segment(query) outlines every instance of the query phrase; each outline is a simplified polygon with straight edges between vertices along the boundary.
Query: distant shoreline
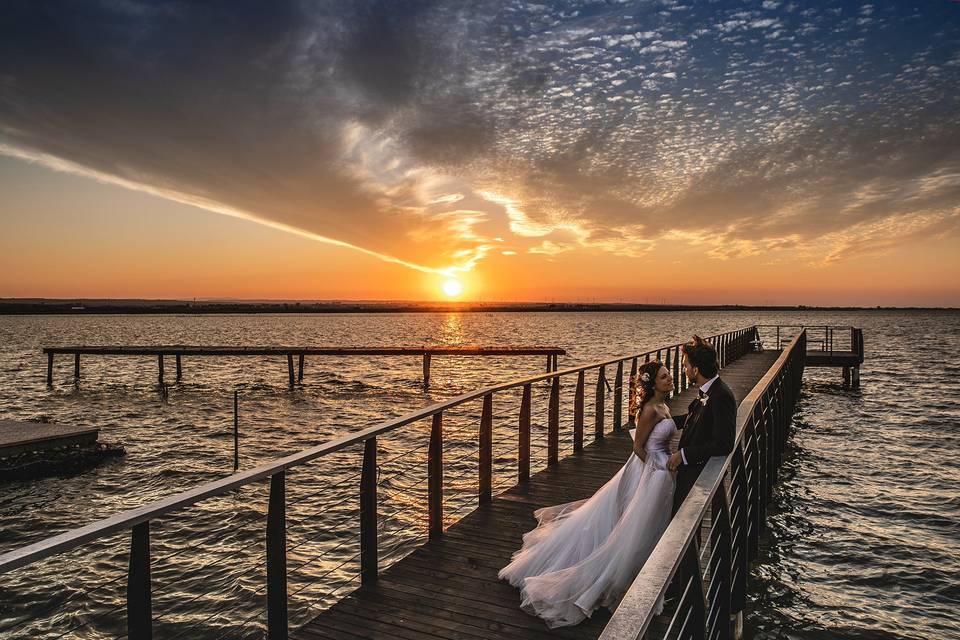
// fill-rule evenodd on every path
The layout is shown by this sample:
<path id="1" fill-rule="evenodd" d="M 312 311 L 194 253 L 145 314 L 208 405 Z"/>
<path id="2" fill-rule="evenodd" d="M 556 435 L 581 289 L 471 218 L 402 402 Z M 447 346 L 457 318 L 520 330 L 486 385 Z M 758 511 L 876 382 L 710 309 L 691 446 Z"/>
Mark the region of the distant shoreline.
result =
<path id="1" fill-rule="evenodd" d="M 955 307 L 837 307 L 800 305 L 786 306 L 758 305 L 687 305 L 665 304 L 543 302 L 421 302 L 399 301 L 191 301 L 176 300 L 0 299 L 0 315 L 106 315 L 129 314 L 274 314 L 281 313 L 304 314 L 359 313 L 516 312 L 660 312 L 693 311 L 931 311 L 954 312 L 960 310 Z"/>

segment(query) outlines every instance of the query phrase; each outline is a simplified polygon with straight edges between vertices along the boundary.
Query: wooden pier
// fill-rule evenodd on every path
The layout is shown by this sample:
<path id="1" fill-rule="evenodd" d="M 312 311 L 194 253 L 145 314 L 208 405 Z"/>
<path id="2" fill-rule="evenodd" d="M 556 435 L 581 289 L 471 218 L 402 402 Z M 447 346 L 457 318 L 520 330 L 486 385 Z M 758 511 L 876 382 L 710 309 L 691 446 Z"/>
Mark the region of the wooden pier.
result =
<path id="1" fill-rule="evenodd" d="M 499 569 L 509 563 L 512 553 L 521 547 L 523 533 L 535 527 L 534 509 L 589 497 L 617 472 L 631 454 L 632 442 L 626 430 L 617 430 L 574 455 L 532 476 L 528 483 L 517 485 L 478 508 L 445 531 L 381 573 L 375 582 L 361 587 L 290 636 L 298 640 L 375 638 L 387 640 L 403 640 L 531 638 L 597 638 L 611 616 L 605 609 L 598 610 L 591 619 L 574 627 L 551 630 L 539 619 L 520 610 L 519 590 L 496 577 Z M 724 368 L 721 374 L 738 398 L 744 398 L 779 356 L 779 352 L 770 350 L 760 353 L 750 353 Z M 673 399 L 671 406 L 675 413 L 683 413 L 697 391 L 691 387 Z M 666 618 L 658 622 L 665 628 Z"/>
<path id="2" fill-rule="evenodd" d="M 756 559 L 800 387 L 808 351 L 806 327 L 773 349 L 759 350 L 760 332 L 753 326 L 709 337 L 719 354 L 723 375 L 740 400 L 734 449 L 729 455 L 711 458 L 613 615 L 601 610 L 577 627 L 549 630 L 542 621 L 519 610 L 519 592 L 495 576 L 521 544 L 521 535 L 535 526 L 534 509 L 589 496 L 611 477 L 631 454 L 625 400 L 633 389 L 638 363 L 657 358 L 675 375 L 674 406 L 684 407 L 693 391 L 681 373 L 681 344 L 609 359 L 506 382 L 463 394 L 289 455 L 0 555 L 0 575 L 80 547 L 93 540 L 128 531 L 130 544 L 125 599 L 116 608 L 125 610 L 128 638 L 152 638 L 151 521 L 192 517 L 184 508 L 269 478 L 269 495 L 263 498 L 266 608 L 264 630 L 268 639 L 309 638 L 412 640 L 561 637 L 630 640 L 638 638 L 738 638 L 742 628 L 751 560 Z M 359 587 L 298 630 L 288 626 L 287 471 L 336 452 L 356 451 L 362 472 L 354 479 L 359 507 L 356 565 Z M 378 508 L 388 494 L 378 496 L 378 439 L 407 426 L 429 427 L 425 544 L 388 567 L 379 566 Z M 444 528 L 444 413 L 468 406 L 478 410 L 476 489 L 477 509 Z M 491 491 L 505 455 L 493 456 L 494 408 L 516 418 L 515 487 L 497 495 Z M 546 469 L 531 476 L 531 389 L 546 381 L 550 388 L 544 415 L 536 421 L 546 427 Z M 571 455 L 560 459 L 561 414 L 572 415 Z M 656 605 L 673 583 L 681 595 L 669 603 L 664 615 L 656 615 Z M 573 391 L 572 406 L 561 405 L 560 380 Z M 592 424 L 586 424 L 584 407 L 592 403 Z"/>
<path id="3" fill-rule="evenodd" d="M 43 353 L 47 355 L 47 386 L 53 387 L 54 355 L 66 355 L 74 357 L 74 379 L 77 383 L 81 377 L 81 355 L 156 357 L 157 361 L 158 384 L 162 387 L 165 383 L 165 357 L 175 357 L 176 381 L 181 383 L 183 374 L 183 358 L 188 357 L 286 357 L 289 386 L 294 387 L 296 383 L 303 381 L 306 356 L 345 357 L 370 356 L 388 357 L 407 356 L 418 356 L 422 358 L 423 385 L 429 387 L 432 356 L 546 356 L 546 372 L 558 369 L 558 357 L 567 353 L 564 349 L 553 346 L 498 346 L 494 347 L 474 346 L 440 347 L 421 346 L 383 347 L 219 346 L 159 345 L 143 346 L 60 346 L 43 348 Z M 298 359 L 296 375 L 294 369 L 294 357 Z"/>

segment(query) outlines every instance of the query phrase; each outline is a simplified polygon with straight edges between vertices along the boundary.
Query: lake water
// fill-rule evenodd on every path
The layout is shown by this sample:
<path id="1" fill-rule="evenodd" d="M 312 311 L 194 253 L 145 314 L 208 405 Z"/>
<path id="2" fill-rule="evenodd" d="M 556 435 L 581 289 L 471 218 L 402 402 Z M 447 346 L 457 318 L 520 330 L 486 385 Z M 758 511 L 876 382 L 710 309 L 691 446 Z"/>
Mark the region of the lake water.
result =
<path id="1" fill-rule="evenodd" d="M 345 346 L 547 344 L 567 348 L 561 367 L 684 341 L 694 332 L 710 334 L 756 324 L 856 325 L 864 327 L 867 355 L 859 391 L 842 390 L 839 369 L 808 370 L 762 557 L 753 570 L 746 632 L 755 638 L 960 638 L 960 457 L 960 313 L 870 312 L 520 313 L 178 316 L 0 316 L 0 419 L 40 419 L 101 427 L 101 440 L 124 444 L 128 455 L 75 475 L 0 485 L 0 553 L 232 473 L 233 390 L 240 392 L 241 470 L 480 386 L 542 372 L 545 358 L 434 358 L 430 392 L 422 391 L 419 358 L 308 358 L 303 385 L 289 391 L 285 358 L 185 358 L 183 382 L 158 393 L 155 358 L 86 357 L 79 386 L 73 384 L 73 358 L 58 359 L 53 390 L 46 389 L 44 344 L 341 345 Z M 155 637 L 259 637 L 264 591 L 263 529 L 268 485 L 259 483 L 152 521 Z M 130 534 L 120 534 L 0 577 L 0 638 L 124 636 L 123 597 Z M 290 471 L 287 479 L 291 620 L 302 623 L 356 584 L 358 447 Z M 380 494 L 381 564 L 392 562 L 424 539 L 427 423 L 395 431 L 381 443 Z M 448 517 L 452 522 L 475 506 L 477 404 L 445 415 Z M 496 398 L 495 488 L 512 485 L 517 395 L 506 393 Z M 546 386 L 534 390 L 534 472 L 545 463 Z M 563 387 L 561 437 L 569 448 L 572 385 Z M 171 358 L 166 378 L 173 383 Z"/>

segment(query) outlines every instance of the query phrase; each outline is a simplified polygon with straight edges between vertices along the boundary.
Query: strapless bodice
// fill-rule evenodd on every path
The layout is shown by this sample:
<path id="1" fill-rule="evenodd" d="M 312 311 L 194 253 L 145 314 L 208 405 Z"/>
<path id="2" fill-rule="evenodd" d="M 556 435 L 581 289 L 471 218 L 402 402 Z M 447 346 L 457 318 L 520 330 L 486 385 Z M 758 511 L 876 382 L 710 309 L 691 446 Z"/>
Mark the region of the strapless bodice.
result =
<path id="1" fill-rule="evenodd" d="M 676 422 L 671 418 L 665 418 L 654 425 L 645 445 L 646 451 L 650 453 L 662 453 L 669 454 L 670 443 L 676 431 Z"/>

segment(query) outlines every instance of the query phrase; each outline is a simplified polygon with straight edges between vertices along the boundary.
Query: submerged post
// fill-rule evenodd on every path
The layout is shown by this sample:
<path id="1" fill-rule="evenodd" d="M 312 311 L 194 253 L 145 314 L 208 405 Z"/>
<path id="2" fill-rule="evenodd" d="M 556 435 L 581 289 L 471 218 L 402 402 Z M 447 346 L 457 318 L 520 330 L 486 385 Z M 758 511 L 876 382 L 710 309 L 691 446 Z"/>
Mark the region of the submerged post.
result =
<path id="1" fill-rule="evenodd" d="M 234 412 L 233 429 L 234 451 L 234 460 L 233 467 L 234 471 L 237 471 L 239 466 L 239 433 L 238 410 L 238 390 L 234 389 L 234 400 L 233 404 Z"/>
<path id="2" fill-rule="evenodd" d="M 74 368 L 75 382 L 80 380 L 81 375 L 80 360 L 80 354 L 76 352 L 75 357 L 75 366 Z"/>
<path id="3" fill-rule="evenodd" d="M 164 356 L 162 353 L 158 355 L 158 384 L 162 389 L 164 385 Z M 79 362 L 79 355 L 78 360 Z"/>
<path id="4" fill-rule="evenodd" d="M 425 389 L 429 387 L 430 381 L 430 377 L 431 355 L 428 351 L 423 354 L 423 363 L 422 367 L 423 375 L 423 385 Z"/>
<path id="5" fill-rule="evenodd" d="M 289 353 L 287 355 L 289 386 L 292 389 L 295 385 L 294 369 L 293 360 L 293 354 Z"/>
<path id="6" fill-rule="evenodd" d="M 175 358 L 176 362 L 176 381 L 177 383 L 181 382 L 182 378 L 182 369 L 181 354 L 176 354 Z"/>
<path id="7" fill-rule="evenodd" d="M 298 359 L 298 368 L 297 379 L 298 383 L 302 383 L 303 379 L 305 355 L 301 353 Z"/>
<path id="8" fill-rule="evenodd" d="M 52 388 L 53 384 L 53 364 L 54 356 L 53 352 L 48 352 L 47 375 L 47 386 Z"/>

